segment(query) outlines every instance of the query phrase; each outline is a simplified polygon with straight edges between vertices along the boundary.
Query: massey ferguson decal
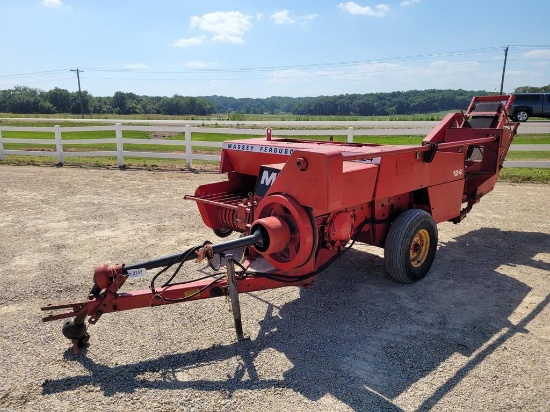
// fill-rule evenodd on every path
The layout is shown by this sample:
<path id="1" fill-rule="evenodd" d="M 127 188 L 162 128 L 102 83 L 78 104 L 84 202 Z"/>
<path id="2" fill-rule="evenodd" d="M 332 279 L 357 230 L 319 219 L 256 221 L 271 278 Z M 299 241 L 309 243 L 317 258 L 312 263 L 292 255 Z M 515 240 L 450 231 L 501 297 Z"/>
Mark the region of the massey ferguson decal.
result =
<path id="1" fill-rule="evenodd" d="M 262 166 L 259 173 L 256 187 L 255 194 L 264 197 L 270 188 L 279 174 L 280 170 L 275 168 L 266 166 Z"/>
<path id="2" fill-rule="evenodd" d="M 286 155 L 288 156 L 292 154 L 294 150 L 293 148 L 268 146 L 239 143 L 226 143 L 224 142 L 222 146 L 224 150 L 232 150 L 241 151 L 262 153 L 275 154 Z"/>

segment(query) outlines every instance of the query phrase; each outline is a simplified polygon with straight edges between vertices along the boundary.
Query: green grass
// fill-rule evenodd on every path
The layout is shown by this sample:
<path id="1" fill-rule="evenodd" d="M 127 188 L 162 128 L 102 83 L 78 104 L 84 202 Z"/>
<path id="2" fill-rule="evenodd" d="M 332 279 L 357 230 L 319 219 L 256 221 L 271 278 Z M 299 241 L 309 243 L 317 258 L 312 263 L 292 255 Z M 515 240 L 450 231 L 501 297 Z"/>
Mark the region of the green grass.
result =
<path id="1" fill-rule="evenodd" d="M 382 121 L 394 121 L 398 120 L 413 121 L 428 121 L 441 120 L 445 115 L 453 110 L 426 114 L 404 115 L 370 116 L 357 116 L 353 115 L 345 116 L 332 115 L 328 116 L 316 115 L 295 115 L 286 113 L 276 114 L 249 114 L 233 113 L 229 115 L 225 113 L 208 115 L 208 116 L 143 114 L 129 115 L 97 114 L 85 115 L 85 119 L 89 121 L 96 119 L 112 119 L 114 118 L 124 120 L 167 120 L 182 121 L 186 120 L 213 121 L 226 121 L 230 120 L 235 121 L 357 121 L 361 120 Z M 18 119 L 30 117 L 44 119 L 43 122 L 52 122 L 56 119 L 81 119 L 81 115 L 63 114 L 36 114 L 31 115 L 27 114 L 22 114 L 0 113 L 0 117 L 17 120 Z"/>
<path id="2" fill-rule="evenodd" d="M 550 160 L 550 151 L 509 151 L 506 156 L 506 160 L 516 160 L 520 161 L 527 160 L 534 160 L 543 161 Z"/>
<path id="3" fill-rule="evenodd" d="M 414 145 L 421 144 L 424 136 L 408 135 L 398 136 L 355 136 L 354 141 L 358 143 L 363 143 L 397 145 Z M 250 139 L 258 136 L 239 134 L 209 133 L 192 133 L 192 141 L 222 142 L 228 140 Z M 115 131 L 91 131 L 89 132 L 63 132 L 63 140 L 77 140 L 115 138 Z M 31 132 L 5 131 L 1 135 L 7 139 L 12 138 L 50 140 L 54 146 L 54 134 L 47 132 Z M 512 144 L 550 144 L 550 134 L 536 134 L 534 135 L 517 135 Z M 170 146 L 156 145 L 135 145 L 125 144 L 125 149 L 143 151 L 171 151 Z M 148 139 L 154 137 L 152 133 L 139 131 L 123 131 L 123 138 Z M 4 142 L 5 149 L 21 149 L 26 147 L 31 151 L 44 145 L 33 145 L 17 144 Z M 287 137 L 290 138 L 328 141 L 329 136 L 314 136 L 296 135 Z M 89 145 L 89 150 L 112 150 L 113 144 L 106 143 Z M 174 135 L 166 134 L 165 140 L 181 140 L 183 145 L 184 133 Z M 346 136 L 335 136 L 333 140 L 342 142 L 346 140 Z M 77 145 L 64 144 L 65 148 L 72 149 Z M 546 160 L 546 154 L 541 158 Z"/>
<path id="4" fill-rule="evenodd" d="M 523 135 L 518 133 L 515 137 L 512 144 L 550 144 L 550 134 L 523 134 Z"/>
<path id="5" fill-rule="evenodd" d="M 500 173 L 499 180 L 504 181 L 508 181 L 518 183 L 523 183 L 532 182 L 550 184 L 550 169 L 532 168 L 503 168 Z"/>
<path id="6" fill-rule="evenodd" d="M 124 157 L 125 164 L 124 169 L 167 170 L 185 170 L 185 160 L 181 159 L 155 159 Z M 118 168 L 117 157 L 71 157 L 69 153 L 65 153 L 63 166 L 76 167 L 105 168 Z M 5 161 L 0 161 L 0 168 L 2 165 L 21 166 L 29 165 L 42 166 L 57 166 L 57 159 L 55 156 L 51 157 L 10 155 L 5 157 Z M 220 162 L 216 162 L 193 160 L 193 169 L 197 170 L 214 171 L 218 171 Z"/>
<path id="7" fill-rule="evenodd" d="M 99 131 L 77 132 L 62 132 L 62 140 L 96 139 L 107 138 L 115 138 L 115 130 L 111 131 Z M 9 131 L 2 131 L 2 138 L 18 138 L 22 139 L 26 138 L 31 139 L 54 139 L 54 132 L 31 132 Z M 133 131 L 123 131 L 123 138 L 140 138 L 145 139 L 149 138 L 149 132 Z"/>
<path id="8" fill-rule="evenodd" d="M 95 120 L 109 119 L 132 120 L 149 120 L 153 121 L 158 120 L 172 120 L 176 121 L 193 120 L 216 121 L 224 121 L 229 120 L 227 114 L 218 114 L 206 116 L 195 116 L 191 115 L 187 116 L 177 115 L 159 115 L 153 114 L 131 115 L 97 114 L 87 115 L 82 119 L 81 115 L 63 114 L 24 114 L 0 113 L 1 120 L 0 124 L 8 122 L 12 125 L 11 122 L 18 122 L 21 124 L 29 125 L 32 123 L 19 120 L 28 118 L 41 119 L 37 121 L 43 125 L 50 124 L 48 125 L 59 124 L 59 119 L 71 119 L 76 120 L 71 122 L 64 122 L 68 125 L 75 125 L 79 123 L 83 125 L 89 125 Z M 82 122 L 74 122 L 79 119 Z"/>
<path id="9" fill-rule="evenodd" d="M 390 135 L 382 135 L 380 136 L 354 136 L 354 142 L 362 143 L 385 144 L 396 144 L 403 145 L 420 144 L 425 136 L 413 135 L 400 135 L 396 136 Z M 197 141 L 203 141 L 222 142 L 226 140 L 234 140 L 255 138 L 260 136 L 254 136 L 242 134 L 206 133 L 192 133 L 192 140 Z M 550 144 L 550 134 L 518 134 L 514 139 L 512 144 Z M 300 138 L 314 140 L 328 140 L 329 136 L 311 136 L 299 135 L 299 130 L 296 130 L 297 135 L 293 136 L 286 136 L 289 138 Z M 345 141 L 347 136 L 334 136 L 334 141 Z M 184 134 L 167 138 L 169 139 L 184 140 Z M 125 138 L 127 132 L 123 132 Z M 284 138 L 278 136 L 274 138 Z"/>
<path id="10" fill-rule="evenodd" d="M 192 141 L 222 142 L 228 140 L 236 140 L 247 139 L 262 136 L 255 136 L 243 134 L 236 134 L 214 133 L 192 133 Z M 184 140 L 186 136 L 182 135 L 177 135 L 166 138 L 172 140 Z"/>

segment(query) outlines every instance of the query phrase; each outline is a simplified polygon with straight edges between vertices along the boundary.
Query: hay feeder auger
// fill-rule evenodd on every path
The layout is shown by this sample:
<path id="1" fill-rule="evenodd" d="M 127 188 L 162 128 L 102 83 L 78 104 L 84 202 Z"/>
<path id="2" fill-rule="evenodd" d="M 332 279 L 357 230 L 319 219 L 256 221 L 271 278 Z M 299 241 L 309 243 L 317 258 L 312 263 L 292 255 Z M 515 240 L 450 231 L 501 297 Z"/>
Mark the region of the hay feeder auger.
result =
<path id="1" fill-rule="evenodd" d="M 397 146 L 290 139 L 272 139 L 270 133 L 265 137 L 223 143 L 220 173 L 227 173 L 227 181 L 198 186 L 194 195 L 185 199 L 196 200 L 203 222 L 222 238 L 234 231 L 242 233 L 240 238 L 215 244 L 208 242 L 174 255 L 131 265 L 98 265 L 95 270 L 93 286 L 85 300 L 46 305 L 42 311 L 66 310 L 44 316 L 43 321 L 71 318 L 62 327 L 63 334 L 73 342 L 75 350 L 89 341 L 85 320 L 94 325 L 103 314 L 221 296 L 230 296 L 238 339 L 243 340 L 238 294 L 287 286 L 306 286 L 313 283 L 314 276 L 355 241 L 384 248 L 385 267 L 390 276 L 400 282 L 411 283 L 424 277 L 431 267 L 437 248 L 437 223 L 448 221 L 459 223 L 482 197 L 493 189 L 518 125 L 507 118 L 513 95 L 474 97 L 465 113 L 449 113 L 424 139 L 421 146 Z M 208 259 L 213 269 L 218 269 L 224 256 L 228 272 L 183 282 L 173 281 L 185 261 Z M 126 292 L 119 292 L 126 279 L 156 268 L 163 268 L 154 276 L 149 289 Z M 161 286 L 155 286 L 155 280 L 170 267 L 174 268 L 169 280 Z M 243 249 L 243 263 L 236 262 L 229 253 L 236 249 Z M 261 271 L 253 269 L 261 259 L 269 269 Z"/>

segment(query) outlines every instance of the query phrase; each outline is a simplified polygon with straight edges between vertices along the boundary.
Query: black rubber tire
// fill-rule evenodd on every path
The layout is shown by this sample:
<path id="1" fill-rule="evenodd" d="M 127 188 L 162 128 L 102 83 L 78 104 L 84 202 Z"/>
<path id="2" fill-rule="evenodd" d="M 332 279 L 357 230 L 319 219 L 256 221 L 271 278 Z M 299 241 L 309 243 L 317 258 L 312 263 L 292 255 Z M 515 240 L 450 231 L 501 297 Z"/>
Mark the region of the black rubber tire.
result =
<path id="1" fill-rule="evenodd" d="M 526 110 L 522 109 L 518 109 L 514 114 L 514 117 L 516 121 L 520 122 L 524 122 L 528 120 L 529 116 L 529 114 Z"/>
<path id="2" fill-rule="evenodd" d="M 437 248 L 438 233 L 436 224 L 430 214 L 421 209 L 410 209 L 400 214 L 390 227 L 385 243 L 384 251 L 385 265 L 387 271 L 391 277 L 397 281 L 404 283 L 413 283 L 423 278 L 428 272 L 434 260 Z M 417 252 L 418 260 L 414 261 L 411 255 L 413 250 Z"/>
<path id="3" fill-rule="evenodd" d="M 227 237 L 233 233 L 233 230 L 232 230 L 228 228 L 220 228 L 218 229 L 213 229 L 214 234 L 219 237 L 222 238 L 223 238 Z"/>

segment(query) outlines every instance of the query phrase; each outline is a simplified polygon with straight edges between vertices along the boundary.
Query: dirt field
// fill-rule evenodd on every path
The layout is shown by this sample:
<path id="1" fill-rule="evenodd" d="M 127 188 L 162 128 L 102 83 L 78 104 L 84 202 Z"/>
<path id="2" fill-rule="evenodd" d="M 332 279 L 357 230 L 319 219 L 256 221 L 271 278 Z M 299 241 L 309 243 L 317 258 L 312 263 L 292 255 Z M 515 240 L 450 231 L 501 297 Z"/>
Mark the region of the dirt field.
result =
<path id="1" fill-rule="evenodd" d="M 250 411 L 485 410 L 550 411 L 550 212 L 550 185 L 515 185 L 500 183 L 459 225 L 439 224 L 439 251 L 429 276 L 414 285 L 399 285 L 384 274 L 381 250 L 356 246 L 319 276 L 314 287 L 302 290 L 293 287 L 240 296 L 244 327 L 251 341 L 236 344 L 231 314 L 224 298 L 105 315 L 89 330 L 91 347 L 76 357 L 60 332 L 61 322 L 41 323 L 40 306 L 54 301 L 84 298 L 91 286 L 93 266 L 103 261 L 133 263 L 178 252 L 215 236 L 203 226 L 194 203 L 182 200 L 199 184 L 221 178 L 214 173 L 93 170 L 74 168 L 0 166 L 0 411 L 154 410 L 159 411 Z M 146 287 L 150 278 L 129 281 L 124 290 Z"/>

